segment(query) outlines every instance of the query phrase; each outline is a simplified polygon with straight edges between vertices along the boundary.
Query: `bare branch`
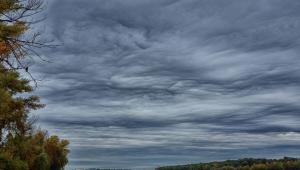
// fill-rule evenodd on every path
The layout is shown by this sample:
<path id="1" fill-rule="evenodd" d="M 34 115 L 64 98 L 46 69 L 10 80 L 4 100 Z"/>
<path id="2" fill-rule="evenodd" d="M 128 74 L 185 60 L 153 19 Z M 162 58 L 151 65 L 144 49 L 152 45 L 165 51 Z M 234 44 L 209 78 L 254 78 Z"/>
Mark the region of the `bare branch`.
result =
<path id="1" fill-rule="evenodd" d="M 46 62 L 50 62 L 43 58 L 36 50 L 40 48 L 52 48 L 57 47 L 57 45 L 47 44 L 43 42 L 39 42 L 38 39 L 41 33 L 35 33 L 32 35 L 28 35 L 26 39 L 25 36 L 8 36 L 5 34 L 0 34 L 0 42 L 5 43 L 5 46 L 9 49 L 6 49 L 8 52 L 0 54 L 0 63 L 7 65 L 8 69 L 17 70 L 21 69 L 25 71 L 31 78 L 37 87 L 37 81 L 28 70 L 28 65 L 24 63 L 24 59 L 29 58 L 33 59 L 33 57 L 37 57 L 41 60 Z M 7 26 L 11 25 L 24 24 L 25 28 L 30 28 L 30 25 L 41 21 L 46 18 L 42 18 L 36 19 L 32 21 L 28 21 L 38 14 L 38 13 L 42 12 L 44 8 L 43 4 L 43 0 L 19 0 L 17 5 L 12 5 L 9 10 L 0 10 L 0 26 L 3 25 Z M 7 0 L 8 3 L 11 0 Z"/>

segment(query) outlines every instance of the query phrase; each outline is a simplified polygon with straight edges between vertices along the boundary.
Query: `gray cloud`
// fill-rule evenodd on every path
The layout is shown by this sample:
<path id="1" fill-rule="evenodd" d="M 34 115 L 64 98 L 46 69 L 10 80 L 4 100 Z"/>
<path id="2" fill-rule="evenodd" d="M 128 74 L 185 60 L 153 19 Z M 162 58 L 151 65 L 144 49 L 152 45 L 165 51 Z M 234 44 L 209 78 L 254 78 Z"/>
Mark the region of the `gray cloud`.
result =
<path id="1" fill-rule="evenodd" d="M 49 58 L 53 63 L 36 64 L 33 69 L 37 76 L 43 79 L 37 92 L 48 106 L 36 113 L 40 116 L 40 124 L 49 130 L 71 140 L 72 152 L 70 158 L 70 167 L 82 165 L 86 166 L 138 168 L 153 167 L 165 164 L 185 163 L 246 157 L 265 156 L 274 157 L 299 154 L 293 148 L 299 148 L 300 74 L 299 42 L 300 34 L 300 3 L 295 1 L 272 0 L 243 1 L 193 0 L 180 1 L 176 0 L 97 0 L 84 1 L 74 0 L 51 1 L 47 10 L 46 37 L 61 45 L 55 49 L 45 49 L 40 52 Z"/>

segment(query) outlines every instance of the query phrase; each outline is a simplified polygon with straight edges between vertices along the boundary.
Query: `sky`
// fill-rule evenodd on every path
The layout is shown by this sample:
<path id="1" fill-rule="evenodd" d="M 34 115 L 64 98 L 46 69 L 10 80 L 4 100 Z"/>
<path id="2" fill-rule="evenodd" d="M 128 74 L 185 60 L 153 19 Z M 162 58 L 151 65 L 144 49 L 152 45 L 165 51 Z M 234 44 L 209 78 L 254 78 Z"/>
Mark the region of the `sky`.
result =
<path id="1" fill-rule="evenodd" d="M 46 19 L 42 22 L 43 38 L 60 45 L 54 48 L 40 50 L 40 55 L 51 62 L 36 60 L 31 70 L 34 76 L 41 80 L 36 93 L 41 96 L 42 102 L 48 106 L 34 113 L 39 117 L 39 126 L 70 141 L 69 168 L 82 167 L 150 169 L 158 166 L 202 162 L 250 157 L 258 157 L 279 158 L 285 156 L 299 157 L 300 151 L 300 24 L 300 1 L 293 0 L 118 0 L 48 0 L 45 12 Z"/>

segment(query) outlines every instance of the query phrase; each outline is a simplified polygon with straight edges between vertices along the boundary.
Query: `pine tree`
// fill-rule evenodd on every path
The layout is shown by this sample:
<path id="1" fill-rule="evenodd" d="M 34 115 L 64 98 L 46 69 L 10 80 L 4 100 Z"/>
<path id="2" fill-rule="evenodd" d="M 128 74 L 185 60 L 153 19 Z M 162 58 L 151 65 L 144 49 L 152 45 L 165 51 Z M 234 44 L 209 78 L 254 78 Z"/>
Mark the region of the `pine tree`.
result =
<path id="1" fill-rule="evenodd" d="M 42 108 L 44 105 L 40 104 L 39 97 L 30 94 L 33 90 L 29 80 L 22 78 L 19 72 L 21 68 L 28 72 L 28 67 L 22 63 L 23 59 L 29 56 L 31 50 L 32 52 L 32 47 L 43 46 L 43 45 L 35 42 L 36 34 L 30 40 L 22 38 L 31 24 L 25 19 L 41 11 L 42 2 L 39 0 L 0 0 L 0 170 L 61 170 L 68 162 L 67 155 L 69 151 L 67 147 L 69 143 L 67 140 L 61 140 L 56 136 L 48 136 L 45 131 L 33 129 L 33 122 L 29 116 L 30 111 Z"/>

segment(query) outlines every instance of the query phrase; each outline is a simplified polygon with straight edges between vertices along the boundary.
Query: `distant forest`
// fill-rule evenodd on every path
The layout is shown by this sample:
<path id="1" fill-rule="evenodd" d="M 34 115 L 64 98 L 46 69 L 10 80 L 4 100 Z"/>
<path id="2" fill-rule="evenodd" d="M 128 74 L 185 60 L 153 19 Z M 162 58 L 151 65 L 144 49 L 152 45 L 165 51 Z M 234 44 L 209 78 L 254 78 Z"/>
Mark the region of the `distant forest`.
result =
<path id="1" fill-rule="evenodd" d="M 254 159 L 250 158 L 235 160 L 230 160 L 219 162 L 202 163 L 196 164 L 183 165 L 173 166 L 169 166 L 156 168 L 156 170 L 300 170 L 300 159 L 296 158 L 285 157 L 282 159 Z"/>

